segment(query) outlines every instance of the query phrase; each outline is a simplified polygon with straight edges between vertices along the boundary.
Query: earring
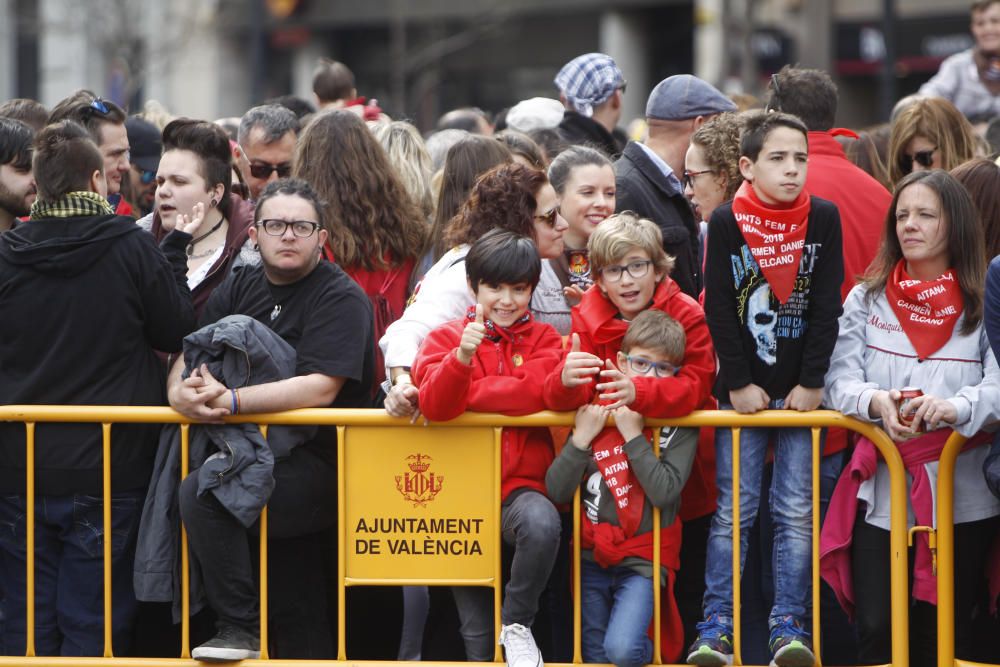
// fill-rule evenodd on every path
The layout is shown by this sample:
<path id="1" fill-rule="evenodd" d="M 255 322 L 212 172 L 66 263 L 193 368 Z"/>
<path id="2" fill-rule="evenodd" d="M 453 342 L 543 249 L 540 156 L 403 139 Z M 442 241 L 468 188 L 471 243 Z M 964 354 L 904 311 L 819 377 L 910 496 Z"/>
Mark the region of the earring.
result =
<path id="1" fill-rule="evenodd" d="M 254 243 L 253 246 L 252 246 L 255 251 L 259 251 L 259 245 L 258 243 Z"/>
<path id="2" fill-rule="evenodd" d="M 213 198 L 210 201 L 210 206 L 211 208 L 215 208 L 218 204 L 218 203 L 217 199 Z"/>

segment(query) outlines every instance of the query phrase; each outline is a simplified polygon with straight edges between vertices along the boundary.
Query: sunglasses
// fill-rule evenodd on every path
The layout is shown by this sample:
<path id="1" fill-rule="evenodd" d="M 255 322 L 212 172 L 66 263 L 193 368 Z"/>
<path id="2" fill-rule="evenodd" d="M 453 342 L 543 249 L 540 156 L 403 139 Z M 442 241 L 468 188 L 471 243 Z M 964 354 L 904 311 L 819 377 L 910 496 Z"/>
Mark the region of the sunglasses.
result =
<path id="1" fill-rule="evenodd" d="M 156 172 L 151 170 L 141 170 L 140 176 L 140 180 L 143 185 L 147 185 L 153 182 L 156 178 Z"/>
<path id="2" fill-rule="evenodd" d="M 556 222 L 556 217 L 558 214 L 558 208 L 554 208 L 548 212 L 544 214 L 534 216 L 535 219 L 539 220 L 544 222 L 551 227 L 554 227 Z"/>
<path id="3" fill-rule="evenodd" d="M 103 115 L 108 115 L 110 112 L 110 110 L 106 103 L 103 101 L 101 97 L 95 97 L 89 105 L 89 108 Z"/>
<path id="4" fill-rule="evenodd" d="M 273 172 L 277 172 L 279 178 L 288 178 L 291 174 L 292 168 L 290 163 L 275 164 L 260 162 L 251 162 L 249 170 L 253 177 L 261 180 L 268 179 Z"/>
<path id="5" fill-rule="evenodd" d="M 772 91 L 771 97 L 766 108 L 767 111 L 781 111 L 780 96 L 780 90 L 778 82 L 777 73 L 771 75 L 770 83 Z"/>
<path id="6" fill-rule="evenodd" d="M 936 146 L 935 148 L 916 152 L 911 155 L 905 153 L 901 155 L 899 161 L 901 169 L 904 173 L 908 173 L 912 171 L 914 162 L 927 169 L 931 168 L 934 154 L 938 149 Z"/>

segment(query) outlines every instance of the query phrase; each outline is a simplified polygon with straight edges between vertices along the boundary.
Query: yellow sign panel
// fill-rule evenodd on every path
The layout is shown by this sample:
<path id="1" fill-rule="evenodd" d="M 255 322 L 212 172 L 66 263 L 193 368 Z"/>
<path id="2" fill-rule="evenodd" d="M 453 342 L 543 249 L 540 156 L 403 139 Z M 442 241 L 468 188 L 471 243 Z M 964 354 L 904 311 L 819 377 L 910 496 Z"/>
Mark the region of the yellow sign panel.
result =
<path id="1" fill-rule="evenodd" d="M 341 532 L 346 535 L 346 576 L 350 579 L 424 579 L 429 580 L 488 579 L 494 576 L 499 513 L 496 488 L 499 471 L 495 470 L 494 430 L 488 427 L 404 429 L 389 427 L 347 427 L 341 473 L 346 485 L 346 523 Z"/>

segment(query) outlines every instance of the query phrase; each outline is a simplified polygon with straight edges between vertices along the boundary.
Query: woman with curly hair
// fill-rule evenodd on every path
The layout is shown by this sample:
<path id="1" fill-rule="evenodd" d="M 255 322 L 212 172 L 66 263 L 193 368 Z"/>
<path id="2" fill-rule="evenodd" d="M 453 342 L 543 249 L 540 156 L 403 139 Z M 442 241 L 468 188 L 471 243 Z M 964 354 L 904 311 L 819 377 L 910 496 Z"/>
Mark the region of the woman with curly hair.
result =
<path id="1" fill-rule="evenodd" d="M 380 343 L 385 359 L 387 376 L 392 386 L 387 389 L 385 408 L 393 416 L 412 415 L 417 409 L 417 392 L 408 372 L 420 345 L 429 332 L 445 322 L 462 317 L 475 300 L 467 282 L 464 261 L 472 241 L 494 228 L 509 230 L 533 239 L 542 259 L 561 256 L 566 223 L 558 214 L 557 197 L 544 172 L 508 162 L 484 173 L 475 184 L 469 197 L 444 231 L 444 243 L 450 248 L 427 273 L 403 316 L 390 326 Z"/>
<path id="2" fill-rule="evenodd" d="M 741 121 L 737 113 L 722 113 L 709 120 L 694 133 L 685 157 L 684 192 L 693 205 L 698 220 L 707 222 L 715 208 L 732 198 L 743 181 L 739 168 Z"/>
<path id="3" fill-rule="evenodd" d="M 950 170 L 974 157 L 977 144 L 973 127 L 951 102 L 942 98 L 916 99 L 901 112 L 893 122 L 889 143 L 888 168 L 890 182 L 894 185 L 899 183 L 902 178 L 913 171 L 936 169 Z"/>
<path id="4" fill-rule="evenodd" d="M 409 195 L 383 149 L 361 118 L 349 111 L 336 110 L 320 114 L 308 125 L 298 144 L 293 163 L 293 175 L 310 183 L 324 201 L 323 219 L 329 238 L 323 251 L 326 258 L 337 263 L 360 285 L 372 302 L 374 314 L 374 341 L 378 339 L 388 326 L 402 314 L 407 296 L 410 275 L 424 248 L 427 228 L 417 205 Z M 384 379 L 380 354 L 376 344 L 376 378 L 379 383 Z"/>

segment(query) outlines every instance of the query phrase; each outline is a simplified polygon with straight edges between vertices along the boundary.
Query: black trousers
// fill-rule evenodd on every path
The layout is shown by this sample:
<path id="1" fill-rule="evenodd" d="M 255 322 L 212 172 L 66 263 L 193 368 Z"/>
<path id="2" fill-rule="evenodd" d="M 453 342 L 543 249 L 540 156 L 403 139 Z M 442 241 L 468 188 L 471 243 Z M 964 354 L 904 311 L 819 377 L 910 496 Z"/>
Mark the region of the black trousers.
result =
<path id="1" fill-rule="evenodd" d="M 335 658 L 328 616 L 326 568 L 323 563 L 323 541 L 328 538 L 336 518 L 336 471 L 334 465 L 301 446 L 288 458 L 276 463 L 274 470 L 276 485 L 268 504 L 268 544 L 269 632 L 272 658 Z M 181 515 L 187 530 L 192 557 L 202 572 L 207 600 L 218 617 L 218 625 L 236 626 L 255 635 L 259 632 L 258 591 L 259 523 L 248 530 L 233 517 L 211 493 L 197 497 L 197 473 L 192 473 L 181 483 L 180 498 Z"/>
<path id="2" fill-rule="evenodd" d="M 883 664 L 891 662 L 890 549 L 890 532 L 864 522 L 864 512 L 859 512 L 854 525 L 852 549 L 852 569 L 856 603 L 856 619 L 859 643 L 859 659 L 861 664 Z M 995 637 L 984 636 L 979 630 L 981 617 L 987 614 L 984 570 L 990 546 L 1000 524 L 1000 517 L 955 525 L 955 649 L 957 658 L 978 661 L 995 649 Z M 915 600 L 910 609 L 910 664 L 915 667 L 936 665 L 936 606 Z M 912 573 L 913 553 L 910 549 L 910 569 Z"/>

